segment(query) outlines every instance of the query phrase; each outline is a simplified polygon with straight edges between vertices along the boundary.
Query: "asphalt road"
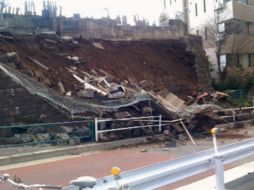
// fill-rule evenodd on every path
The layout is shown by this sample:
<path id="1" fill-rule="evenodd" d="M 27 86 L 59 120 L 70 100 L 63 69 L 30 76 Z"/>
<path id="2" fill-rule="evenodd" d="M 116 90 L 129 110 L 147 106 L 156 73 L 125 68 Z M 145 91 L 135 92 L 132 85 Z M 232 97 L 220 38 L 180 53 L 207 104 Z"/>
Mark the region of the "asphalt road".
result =
<path id="1" fill-rule="evenodd" d="M 23 183 L 32 184 L 36 183 L 45 184 L 50 184 L 64 186 L 69 186 L 69 181 L 81 176 L 92 176 L 96 178 L 110 175 L 110 171 L 113 166 L 120 167 L 122 171 L 124 171 L 172 159 L 188 154 L 207 149 L 212 147 L 212 142 L 210 138 L 197 140 L 198 147 L 188 143 L 185 145 L 179 145 L 174 148 L 165 148 L 164 144 L 149 145 L 119 149 L 81 155 L 71 155 L 66 157 L 50 159 L 19 164 L 10 166 L 0 167 L 0 174 L 9 173 L 12 177 L 16 176 L 21 179 Z M 183 180 L 176 185 L 166 187 L 161 189 L 169 190 L 208 176 L 213 174 L 213 171 L 188 179 Z M 219 144 L 221 145 L 236 142 L 243 139 L 241 138 L 231 138 L 227 139 L 219 139 Z M 8 185 L 0 182 L 0 190 L 14 190 L 16 189 Z M 144 151 L 140 150 L 144 149 Z"/>
<path id="2" fill-rule="evenodd" d="M 90 155 L 83 155 L 77 156 L 73 158 L 69 158 L 61 160 L 53 161 L 49 161 L 45 163 L 36 163 L 32 165 L 24 166 L 20 165 L 18 168 L 0 170 L 0 173 L 8 173 L 12 176 L 16 176 L 21 179 L 23 183 L 32 184 L 30 183 L 51 184 L 65 186 L 69 185 L 69 181 L 81 176 L 92 176 L 97 178 L 105 176 L 110 175 L 110 171 L 113 166 L 120 167 L 122 171 L 128 170 L 140 167 L 174 158 L 167 152 L 152 151 L 142 152 L 140 148 L 134 148 L 130 149 L 121 149 L 101 152 Z M 9 185 L 3 184 L 0 183 L 0 190 L 14 190 L 14 188 Z"/>

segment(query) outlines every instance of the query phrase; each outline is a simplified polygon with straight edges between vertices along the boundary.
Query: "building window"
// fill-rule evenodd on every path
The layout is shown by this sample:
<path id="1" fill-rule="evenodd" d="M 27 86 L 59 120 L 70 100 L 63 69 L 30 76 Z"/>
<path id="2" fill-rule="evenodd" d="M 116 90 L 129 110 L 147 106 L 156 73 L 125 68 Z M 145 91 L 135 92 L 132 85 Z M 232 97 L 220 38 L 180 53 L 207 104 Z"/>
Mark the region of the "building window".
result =
<path id="1" fill-rule="evenodd" d="M 204 12 L 206 12 L 206 0 L 203 0 L 204 6 Z"/>
<path id="2" fill-rule="evenodd" d="M 238 58 L 239 63 L 238 64 L 241 68 L 245 69 L 249 67 L 250 65 L 250 55 L 248 54 L 239 54 L 239 60 Z"/>
<path id="3" fill-rule="evenodd" d="M 225 31 L 225 23 L 219 23 L 218 26 L 218 32 L 220 33 L 224 33 Z"/>
<path id="4" fill-rule="evenodd" d="M 240 3 L 245 4 L 247 5 L 248 3 L 248 1 L 246 0 L 239 0 Z"/>
<path id="5" fill-rule="evenodd" d="M 198 10 L 197 3 L 195 3 L 195 13 L 197 17 L 198 15 Z"/>
<path id="6" fill-rule="evenodd" d="M 225 71 L 225 70 L 227 63 L 226 55 L 220 55 L 219 59 L 220 65 L 220 71 Z"/>
<path id="7" fill-rule="evenodd" d="M 225 28 L 226 34 L 238 34 L 249 35 L 251 31 L 250 24 L 249 22 L 235 21 L 234 22 L 230 22 L 226 23 Z"/>
<path id="8" fill-rule="evenodd" d="M 205 29 L 205 40 L 208 40 L 208 30 L 206 26 Z"/>

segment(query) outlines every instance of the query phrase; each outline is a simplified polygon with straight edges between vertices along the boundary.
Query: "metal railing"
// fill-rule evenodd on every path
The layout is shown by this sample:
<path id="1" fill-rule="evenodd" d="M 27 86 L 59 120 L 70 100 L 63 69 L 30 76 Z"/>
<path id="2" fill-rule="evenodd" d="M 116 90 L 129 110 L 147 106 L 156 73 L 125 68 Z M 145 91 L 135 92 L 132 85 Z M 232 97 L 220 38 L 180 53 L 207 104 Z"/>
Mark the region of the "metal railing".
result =
<path id="1" fill-rule="evenodd" d="M 251 139 L 237 143 L 223 146 L 218 148 L 217 151 L 213 149 L 208 150 L 196 153 L 174 160 L 167 161 L 149 166 L 128 171 L 124 172 L 117 177 L 112 175 L 98 179 L 92 188 L 89 189 L 94 190 L 111 190 L 113 189 L 118 190 L 122 190 L 126 189 L 131 190 L 147 190 L 156 189 L 196 175 L 210 170 L 215 168 L 216 180 L 216 186 L 217 190 L 224 190 L 224 173 L 223 165 L 248 157 L 254 155 L 254 139 Z M 70 186 L 65 188 L 65 190 L 78 190 L 78 187 Z"/>
<path id="2" fill-rule="evenodd" d="M 254 107 L 244 107 L 240 108 L 234 108 L 218 110 L 214 110 L 215 113 L 224 113 L 225 115 L 219 117 L 222 119 L 228 119 L 232 118 L 233 123 L 234 122 L 237 121 L 238 118 L 244 117 L 250 119 L 252 119 L 252 112 L 254 109 Z M 230 115 L 226 114 L 228 113 L 232 113 Z"/>
<path id="3" fill-rule="evenodd" d="M 115 119 L 107 118 L 109 119 L 101 119 L 95 118 L 95 141 L 98 142 L 99 140 L 99 134 L 110 132 L 113 132 L 127 130 L 139 129 L 150 128 L 157 128 L 159 132 L 162 132 L 162 127 L 164 126 L 168 126 L 172 123 L 177 123 L 177 122 L 181 123 L 182 121 L 182 119 L 170 120 L 162 120 L 162 116 L 160 115 L 156 116 L 138 117 L 127 118 Z M 123 122 L 131 122 L 129 121 L 136 122 L 141 122 L 144 124 L 140 125 L 136 125 L 123 127 L 123 126 L 115 128 L 101 129 L 99 125 L 100 123 L 104 123 L 105 124 L 108 122 L 120 122 L 118 121 Z"/>
<path id="4" fill-rule="evenodd" d="M 0 142 L 0 148 L 4 148 L 8 147 L 28 145 L 48 144 L 57 145 L 66 145 L 71 144 L 69 145 L 79 144 L 85 141 L 94 141 L 94 121 L 72 121 L 70 122 L 65 122 L 47 123 L 24 125 L 0 126 L 0 135 L 1 133 Z"/>

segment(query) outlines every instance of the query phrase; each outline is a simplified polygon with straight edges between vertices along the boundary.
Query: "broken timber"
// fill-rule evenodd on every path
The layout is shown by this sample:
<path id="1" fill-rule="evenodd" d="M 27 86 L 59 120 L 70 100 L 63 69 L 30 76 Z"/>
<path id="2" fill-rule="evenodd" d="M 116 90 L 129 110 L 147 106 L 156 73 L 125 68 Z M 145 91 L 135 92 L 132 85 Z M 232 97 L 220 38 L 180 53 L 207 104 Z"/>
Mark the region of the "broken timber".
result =
<path id="1" fill-rule="evenodd" d="M 42 68 L 48 71 L 49 71 L 49 68 L 40 62 L 36 60 L 29 56 L 28 55 L 28 59 Z"/>

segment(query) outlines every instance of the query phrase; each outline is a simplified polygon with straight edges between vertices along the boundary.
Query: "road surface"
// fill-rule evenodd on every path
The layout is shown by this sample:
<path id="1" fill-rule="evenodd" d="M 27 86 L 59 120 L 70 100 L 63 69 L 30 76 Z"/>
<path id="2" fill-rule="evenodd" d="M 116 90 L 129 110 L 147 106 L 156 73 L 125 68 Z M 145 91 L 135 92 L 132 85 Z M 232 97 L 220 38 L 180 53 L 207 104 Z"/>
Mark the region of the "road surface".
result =
<path id="1" fill-rule="evenodd" d="M 132 149 L 122 149 L 107 151 L 102 152 L 89 155 L 82 155 L 64 159 L 62 160 L 49 161 L 45 163 L 40 163 L 35 162 L 34 164 L 26 166 L 19 165 L 17 168 L 8 169 L 4 169 L 0 170 L 0 174 L 8 173 L 12 176 L 16 175 L 17 177 L 21 178 L 22 182 L 30 184 L 33 183 L 42 183 L 58 185 L 64 186 L 68 185 L 70 180 L 75 179 L 78 177 L 87 175 L 92 176 L 97 178 L 105 176 L 110 175 L 110 171 L 113 166 L 120 167 L 123 171 L 132 169 L 163 161 L 175 158 L 167 152 L 151 151 L 147 151 L 142 152 L 139 148 L 134 148 Z M 0 184 L 0 190 L 13 190 L 14 188 L 8 185 Z"/>

